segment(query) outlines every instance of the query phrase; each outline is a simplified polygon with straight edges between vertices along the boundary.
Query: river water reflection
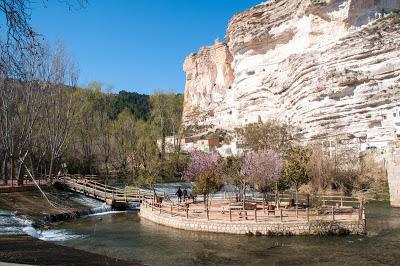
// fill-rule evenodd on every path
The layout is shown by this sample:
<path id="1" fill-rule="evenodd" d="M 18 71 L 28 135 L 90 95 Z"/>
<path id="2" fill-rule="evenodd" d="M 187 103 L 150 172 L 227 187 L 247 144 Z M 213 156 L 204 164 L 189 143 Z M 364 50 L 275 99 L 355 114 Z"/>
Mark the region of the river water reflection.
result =
<path id="1" fill-rule="evenodd" d="M 119 213 L 101 216 L 92 216 L 72 222 L 59 225 L 58 228 L 82 237 L 59 242 L 60 244 L 123 259 L 132 259 L 139 260 L 148 265 L 322 265 L 400 265 L 400 209 L 391 209 L 387 203 L 378 202 L 367 205 L 367 221 L 368 235 L 364 236 L 326 237 L 311 236 L 287 237 L 256 237 L 183 231 L 162 226 L 142 219 L 135 212 Z"/>

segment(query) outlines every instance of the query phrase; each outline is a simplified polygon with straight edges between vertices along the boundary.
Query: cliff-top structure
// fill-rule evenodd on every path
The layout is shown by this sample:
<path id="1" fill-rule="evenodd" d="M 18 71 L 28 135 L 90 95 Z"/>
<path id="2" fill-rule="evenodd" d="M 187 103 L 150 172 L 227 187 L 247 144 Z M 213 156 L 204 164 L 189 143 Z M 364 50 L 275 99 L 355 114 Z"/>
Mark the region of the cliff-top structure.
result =
<path id="1" fill-rule="evenodd" d="M 400 0 L 282 0 L 265 2 L 233 17 L 229 23 L 225 42 L 216 41 L 214 45 L 201 48 L 198 53 L 189 55 L 185 60 L 183 68 L 186 73 L 186 82 L 183 121 L 187 125 L 196 124 L 211 128 L 221 128 L 229 131 L 246 124 L 271 119 L 277 119 L 291 124 L 301 129 L 306 140 L 325 139 L 333 138 L 339 134 L 368 143 L 378 143 L 396 139 L 400 131 L 400 17 L 397 13 L 400 9 Z"/>

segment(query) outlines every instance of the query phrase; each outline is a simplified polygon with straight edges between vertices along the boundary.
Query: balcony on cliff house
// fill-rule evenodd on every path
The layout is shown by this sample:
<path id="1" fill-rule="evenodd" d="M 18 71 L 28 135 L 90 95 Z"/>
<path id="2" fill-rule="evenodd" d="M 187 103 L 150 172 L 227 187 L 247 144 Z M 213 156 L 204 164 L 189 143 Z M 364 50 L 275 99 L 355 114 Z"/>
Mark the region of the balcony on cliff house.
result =
<path id="1" fill-rule="evenodd" d="M 196 144 L 197 144 L 197 149 L 202 151 L 205 152 L 212 152 L 217 151 L 217 149 L 220 145 L 220 140 L 219 136 L 213 135 L 209 135 L 211 136 L 208 136 L 204 139 L 199 139 Z"/>
<path id="2" fill-rule="evenodd" d="M 233 141 L 228 144 L 224 144 L 220 146 L 217 150 L 221 156 L 226 157 L 232 156 L 232 155 L 236 156 L 240 156 L 244 155 L 247 150 L 248 150 L 244 145 L 239 143 L 235 141 Z"/>
<path id="3" fill-rule="evenodd" d="M 395 122 L 395 132 L 396 130 L 395 134 L 396 133 L 397 140 L 400 140 L 400 120 L 399 122 Z"/>

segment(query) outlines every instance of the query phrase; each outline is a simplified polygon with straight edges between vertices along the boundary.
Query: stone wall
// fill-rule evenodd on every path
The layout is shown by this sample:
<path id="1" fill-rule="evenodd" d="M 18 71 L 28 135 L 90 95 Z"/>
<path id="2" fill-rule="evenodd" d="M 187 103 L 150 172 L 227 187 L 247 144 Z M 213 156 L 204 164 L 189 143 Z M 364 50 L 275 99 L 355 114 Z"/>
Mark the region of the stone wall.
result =
<path id="1" fill-rule="evenodd" d="M 194 231 L 235 234 L 264 235 L 310 235 L 333 234 L 364 234 L 366 231 L 365 222 L 353 221 L 323 221 L 301 222 L 254 222 L 239 221 L 235 222 L 225 221 L 209 221 L 201 219 L 189 219 L 182 217 L 172 216 L 171 218 L 170 214 L 161 214 L 142 204 L 140 211 L 140 216 L 143 218 L 159 224 L 179 229 Z"/>
<path id="2" fill-rule="evenodd" d="M 400 143 L 394 144 L 394 143 L 388 147 L 386 155 L 387 172 L 391 206 L 396 207 L 400 207 Z"/>

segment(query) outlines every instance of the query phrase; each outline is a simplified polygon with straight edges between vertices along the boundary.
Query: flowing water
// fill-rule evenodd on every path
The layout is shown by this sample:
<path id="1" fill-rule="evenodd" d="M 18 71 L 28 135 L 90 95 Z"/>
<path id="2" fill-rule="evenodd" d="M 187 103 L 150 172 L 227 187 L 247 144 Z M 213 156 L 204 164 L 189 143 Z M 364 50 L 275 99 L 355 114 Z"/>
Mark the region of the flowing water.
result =
<path id="1" fill-rule="evenodd" d="M 334 237 L 330 236 L 268 237 L 247 236 L 193 232 L 186 231 L 165 227 L 140 218 L 136 211 L 120 212 L 115 212 L 100 202 L 75 194 L 74 199 L 87 206 L 90 210 L 87 217 L 56 225 L 52 230 L 40 231 L 34 229 L 30 221 L 16 218 L 15 213 L 0 210 L 0 235 L 10 235 L 27 234 L 40 239 L 100 254 L 127 260 L 131 259 L 139 260 L 148 265 L 322 265 L 400 265 L 400 209 L 390 208 L 387 202 L 372 202 L 367 205 L 367 222 L 368 236 L 354 236 Z M 163 186 L 158 188 L 172 195 L 176 187 L 166 191 Z M 137 209 L 138 205 L 132 205 L 130 209 Z"/>
<path id="2" fill-rule="evenodd" d="M 135 259 L 149 265 L 321 265 L 400 265 L 400 209 L 389 208 L 388 203 L 374 202 L 367 206 L 367 219 L 368 235 L 362 236 L 322 237 L 318 236 L 266 237 L 246 236 L 192 232 L 174 229 L 152 223 L 140 218 L 136 212 L 117 213 L 101 216 L 92 216 L 60 225 L 56 228 L 70 235 L 80 236 L 55 242 L 60 244 L 123 259 Z"/>

